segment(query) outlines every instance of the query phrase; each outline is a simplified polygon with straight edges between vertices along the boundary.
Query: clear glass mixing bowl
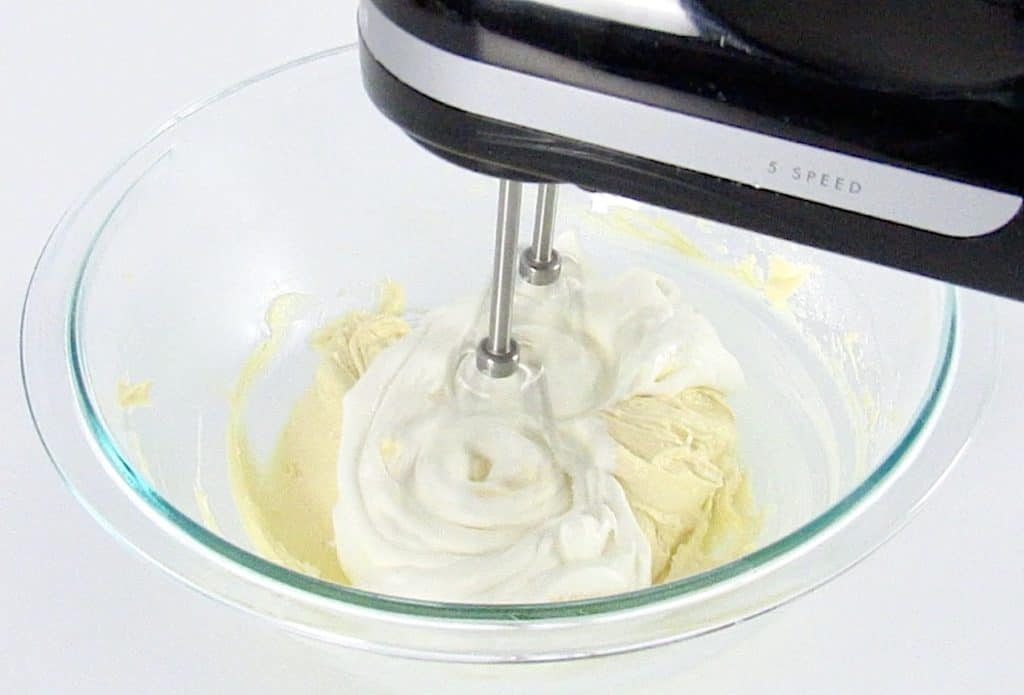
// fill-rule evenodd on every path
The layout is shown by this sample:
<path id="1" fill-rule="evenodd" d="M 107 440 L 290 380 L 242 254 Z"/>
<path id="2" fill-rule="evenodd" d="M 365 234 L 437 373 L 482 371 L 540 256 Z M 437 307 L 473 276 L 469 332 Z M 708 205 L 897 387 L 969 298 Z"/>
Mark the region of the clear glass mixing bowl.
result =
<path id="1" fill-rule="evenodd" d="M 304 339 L 320 320 L 366 303 L 387 276 L 405 283 L 412 308 L 435 306 L 486 286 L 493 235 L 496 181 L 451 166 L 420 149 L 375 110 L 363 93 L 356 52 L 346 47 L 304 58 L 248 80 L 178 114 L 98 184 L 60 221 L 40 259 L 24 305 L 22 351 L 25 389 L 42 442 L 75 495 L 110 532 L 187 583 L 216 598 L 246 608 L 324 644 L 365 649 L 377 658 L 416 657 L 437 662 L 547 662 L 637 652 L 681 664 L 698 637 L 745 621 L 801 595 L 853 565 L 901 526 L 950 466 L 967 440 L 991 387 L 997 350 L 993 327 L 976 298 L 941 283 L 564 185 L 557 226 L 576 233 L 595 262 L 612 270 L 641 263 L 671 277 L 715 326 L 745 370 L 749 387 L 732 400 L 739 423 L 742 461 L 765 519 L 757 550 L 738 560 L 687 579 L 623 595 L 565 603 L 511 606 L 438 604 L 378 595 L 324 582 L 267 561 L 253 552 L 232 499 L 226 463 L 227 399 L 244 360 L 265 336 L 267 304 L 284 293 L 303 293 L 310 309 L 293 324 L 284 359 L 268 368 L 247 416 L 259 450 L 269 448 L 291 401 L 307 384 L 314 365 Z M 763 281 L 779 257 L 808 268 L 809 276 L 786 302 L 769 302 Z M 117 383 L 152 380 L 151 405 L 125 410 L 117 400 Z"/>

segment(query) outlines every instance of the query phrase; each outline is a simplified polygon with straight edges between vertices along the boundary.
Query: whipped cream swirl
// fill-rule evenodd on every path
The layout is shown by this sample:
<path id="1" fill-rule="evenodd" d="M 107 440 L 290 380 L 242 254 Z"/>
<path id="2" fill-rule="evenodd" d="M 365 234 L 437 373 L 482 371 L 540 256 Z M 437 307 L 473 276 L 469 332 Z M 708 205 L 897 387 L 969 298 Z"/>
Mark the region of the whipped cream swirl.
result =
<path id="1" fill-rule="evenodd" d="M 742 373 L 707 321 L 684 302 L 673 282 L 646 270 L 632 270 L 609 280 L 566 258 L 560 282 L 548 287 L 518 286 L 513 329 L 522 350 L 523 367 L 513 378 L 494 380 L 478 374 L 473 366 L 472 347 L 483 328 L 481 300 L 463 301 L 428 313 L 404 338 L 382 351 L 344 398 L 334 525 L 339 562 L 355 586 L 377 592 L 436 601 L 508 603 L 566 600 L 639 589 L 651 584 L 651 549 L 615 476 L 617 449 L 600 412 L 634 395 L 674 393 L 698 384 L 727 391 L 742 384 Z"/>

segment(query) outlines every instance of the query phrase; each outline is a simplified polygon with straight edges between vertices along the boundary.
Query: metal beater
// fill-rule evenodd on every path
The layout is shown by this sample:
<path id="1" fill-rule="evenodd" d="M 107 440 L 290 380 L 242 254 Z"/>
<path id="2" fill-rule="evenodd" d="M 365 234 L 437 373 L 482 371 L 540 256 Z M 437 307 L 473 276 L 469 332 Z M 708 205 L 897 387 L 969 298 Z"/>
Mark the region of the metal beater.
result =
<path id="1" fill-rule="evenodd" d="M 476 353 L 476 364 L 480 371 L 493 378 L 504 378 L 516 373 L 519 361 L 519 347 L 511 333 L 511 327 L 515 289 L 515 268 L 523 183 L 502 179 L 499 184 L 497 220 L 488 328 L 488 335 L 479 342 Z M 553 247 L 553 231 L 557 200 L 557 186 L 553 184 L 539 184 L 532 244 L 519 255 L 519 274 L 523 280 L 535 285 L 550 285 L 560 276 L 561 262 L 559 254 Z"/>

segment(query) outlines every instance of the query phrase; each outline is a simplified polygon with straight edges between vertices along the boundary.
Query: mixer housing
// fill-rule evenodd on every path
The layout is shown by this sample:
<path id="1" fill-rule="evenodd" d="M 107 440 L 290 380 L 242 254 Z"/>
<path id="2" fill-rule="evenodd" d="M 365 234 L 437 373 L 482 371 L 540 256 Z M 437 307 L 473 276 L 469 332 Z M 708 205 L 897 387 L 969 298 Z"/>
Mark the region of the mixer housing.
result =
<path id="1" fill-rule="evenodd" d="M 1020 2 L 965 2 L 845 3 L 627 0 L 363 0 L 359 20 L 364 84 L 379 109 L 429 150 L 464 167 L 510 180 L 572 183 L 1015 298 L 1024 300 L 1024 23 Z"/>

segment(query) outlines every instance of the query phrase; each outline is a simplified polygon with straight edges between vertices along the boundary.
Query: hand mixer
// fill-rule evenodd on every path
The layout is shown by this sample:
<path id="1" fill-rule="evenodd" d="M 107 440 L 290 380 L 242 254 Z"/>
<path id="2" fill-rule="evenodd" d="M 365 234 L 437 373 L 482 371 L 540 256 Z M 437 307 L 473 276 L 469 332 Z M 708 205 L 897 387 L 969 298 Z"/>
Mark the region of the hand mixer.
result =
<path id="1" fill-rule="evenodd" d="M 499 378 L 515 372 L 518 352 L 510 327 L 516 267 L 525 281 L 544 285 L 558 278 L 560 260 L 551 240 L 558 182 L 615 194 L 1017 299 L 1024 298 L 1024 3 L 1014 0 L 915 0 L 901 3 L 707 0 L 364 0 L 358 13 L 364 85 L 377 108 L 425 147 L 453 163 L 500 178 L 489 332 L 477 349 L 477 366 L 485 373 Z M 540 184 L 533 242 L 517 259 L 519 212 L 523 181 Z"/>

